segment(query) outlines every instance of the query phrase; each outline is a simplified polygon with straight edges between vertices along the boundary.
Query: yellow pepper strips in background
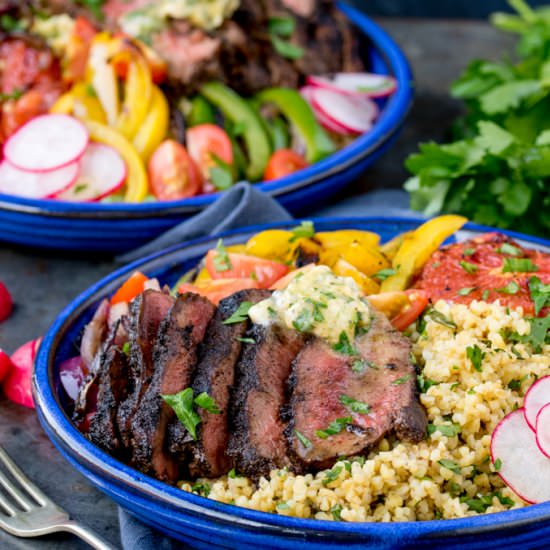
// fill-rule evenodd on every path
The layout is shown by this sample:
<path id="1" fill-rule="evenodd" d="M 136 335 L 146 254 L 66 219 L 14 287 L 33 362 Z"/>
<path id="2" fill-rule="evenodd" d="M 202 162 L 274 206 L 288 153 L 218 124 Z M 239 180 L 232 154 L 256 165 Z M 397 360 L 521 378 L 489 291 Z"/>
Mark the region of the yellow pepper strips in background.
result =
<path id="1" fill-rule="evenodd" d="M 70 91 L 62 95 L 51 108 L 50 111 L 52 113 L 73 115 L 82 120 L 90 120 L 105 124 L 107 121 L 105 113 L 92 87 L 83 83 L 79 83 L 74 85 Z"/>
<path id="2" fill-rule="evenodd" d="M 341 249 L 355 242 L 356 242 L 369 249 L 378 247 L 380 237 L 376 234 L 368 231 L 352 230 L 337 230 L 339 231 L 327 232 L 319 232 L 315 234 L 315 239 L 320 242 L 324 249 L 329 249 L 336 248 Z"/>
<path id="3" fill-rule="evenodd" d="M 255 256 L 266 259 L 284 261 L 287 257 L 290 251 L 291 240 L 293 235 L 290 231 L 278 230 L 267 230 L 259 233 L 252 237 L 246 244 L 246 253 Z"/>
<path id="4" fill-rule="evenodd" d="M 379 293 L 380 287 L 377 282 L 367 276 L 350 263 L 343 259 L 337 260 L 332 269 L 335 274 L 336 275 L 344 277 L 350 277 L 354 280 L 365 295 L 369 295 Z"/>
<path id="5" fill-rule="evenodd" d="M 127 167 L 127 175 L 125 197 L 125 201 L 130 202 L 141 202 L 146 196 L 148 192 L 148 177 L 142 160 L 132 144 L 121 134 L 105 125 L 92 121 L 83 121 L 90 133 L 90 139 L 110 146 L 117 150 L 125 162 Z"/>
<path id="6" fill-rule="evenodd" d="M 393 260 L 392 264 L 397 273 L 387 278 L 382 284 L 381 288 L 382 292 L 405 290 L 408 286 L 411 280 L 420 270 L 432 255 L 446 239 L 466 223 L 467 219 L 461 216 L 451 215 L 445 215 L 430 220 L 422 225 L 410 234 L 404 237 L 403 242 Z"/>
<path id="7" fill-rule="evenodd" d="M 380 253 L 375 249 L 367 248 L 358 242 L 352 242 L 341 250 L 340 254 L 343 259 L 355 267 L 364 274 L 368 276 L 373 275 L 382 270 L 390 267 L 390 262 Z"/>
<path id="8" fill-rule="evenodd" d="M 166 98 L 162 92 L 158 87 L 154 86 L 152 93 L 152 98 L 148 113 L 139 130 L 133 140 L 133 144 L 146 164 L 153 153 L 165 138 L 168 132 L 169 122 L 169 106 Z"/>
<path id="9" fill-rule="evenodd" d="M 412 235 L 413 231 L 409 232 L 398 235 L 386 243 L 380 246 L 380 251 L 388 260 L 392 261 L 403 243 L 404 239 Z"/>
<path id="10" fill-rule="evenodd" d="M 135 137 L 148 114 L 150 108 L 153 91 L 153 86 L 151 72 L 147 63 L 141 55 L 133 55 L 128 68 L 128 72 L 124 88 L 124 97 L 121 111 L 116 121 L 115 128 L 127 138 L 132 139 Z"/>
<path id="11" fill-rule="evenodd" d="M 375 293 L 368 298 L 369 302 L 375 309 L 384 314 L 387 318 L 391 319 L 400 313 L 410 302 L 407 293 L 403 291 L 394 291 L 377 294 Z"/>

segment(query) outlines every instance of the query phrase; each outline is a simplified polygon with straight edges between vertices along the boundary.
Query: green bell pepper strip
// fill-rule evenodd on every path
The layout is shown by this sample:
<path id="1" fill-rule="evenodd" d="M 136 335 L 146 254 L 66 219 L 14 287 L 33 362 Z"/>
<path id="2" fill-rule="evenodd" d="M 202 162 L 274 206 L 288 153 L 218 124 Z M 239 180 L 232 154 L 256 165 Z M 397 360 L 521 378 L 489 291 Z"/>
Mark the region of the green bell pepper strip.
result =
<path id="1" fill-rule="evenodd" d="M 336 148 L 331 139 L 318 122 L 311 107 L 298 91 L 288 88 L 270 88 L 261 92 L 256 96 L 262 104 L 269 102 L 275 104 L 288 121 L 294 126 L 298 134 L 304 142 L 306 146 L 306 159 L 311 163 L 316 162 L 335 152 Z"/>
<path id="2" fill-rule="evenodd" d="M 215 123 L 215 111 L 213 107 L 204 97 L 197 95 L 191 101 L 191 109 L 187 118 L 188 125 L 191 127 L 207 123 Z"/>
<path id="3" fill-rule="evenodd" d="M 201 94 L 211 103 L 221 111 L 232 123 L 243 127 L 242 138 L 246 146 L 248 157 L 248 165 L 246 171 L 247 178 L 251 181 L 257 181 L 263 178 L 265 169 L 271 154 L 271 147 L 269 138 L 262 126 L 258 116 L 246 101 L 228 87 L 218 82 L 211 82 L 204 85 L 200 88 Z"/>
<path id="4" fill-rule="evenodd" d="M 287 149 L 290 145 L 290 138 L 288 129 L 287 125 L 281 117 L 277 117 L 271 122 L 270 126 L 273 148 L 276 151 L 280 149 Z"/>

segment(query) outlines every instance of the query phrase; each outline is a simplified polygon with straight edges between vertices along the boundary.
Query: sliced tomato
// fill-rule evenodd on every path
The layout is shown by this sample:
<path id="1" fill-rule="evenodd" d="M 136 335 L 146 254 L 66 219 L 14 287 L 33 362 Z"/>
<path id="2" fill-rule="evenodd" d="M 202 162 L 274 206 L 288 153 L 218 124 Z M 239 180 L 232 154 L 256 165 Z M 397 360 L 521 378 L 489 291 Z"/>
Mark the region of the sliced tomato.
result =
<path id="1" fill-rule="evenodd" d="M 427 306 L 430 297 L 426 291 L 415 289 L 411 289 L 406 291 L 405 292 L 409 300 L 409 303 L 401 312 L 391 319 L 392 326 L 398 330 L 403 331 L 420 316 Z"/>
<path id="2" fill-rule="evenodd" d="M 155 196 L 161 200 L 176 200 L 191 197 L 199 193 L 202 187 L 202 175 L 184 147 L 174 140 L 165 140 L 156 150 L 149 161 L 148 170 L 150 185 Z"/>
<path id="3" fill-rule="evenodd" d="M 272 155 L 265 170 L 264 179 L 267 180 L 272 180 L 281 178 L 305 168 L 310 164 L 301 156 L 292 150 L 288 149 L 279 149 Z"/>
<path id="4" fill-rule="evenodd" d="M 212 279 L 223 279 L 250 278 L 258 282 L 259 288 L 266 289 L 268 288 L 288 273 L 289 269 L 285 264 L 244 254 L 234 253 L 227 253 L 228 262 L 216 262 L 219 253 L 215 250 L 210 250 L 206 257 L 206 267 Z"/>
<path id="5" fill-rule="evenodd" d="M 286 288 L 289 284 L 297 275 L 306 273 L 315 267 L 315 264 L 311 263 L 313 264 L 308 264 L 298 269 L 294 270 L 290 272 L 286 275 L 280 278 L 268 288 L 272 290 L 282 290 Z"/>
<path id="6" fill-rule="evenodd" d="M 207 123 L 194 126 L 187 131 L 187 142 L 189 153 L 201 171 L 204 178 L 209 180 L 210 174 L 210 169 L 217 166 L 216 159 L 220 159 L 224 164 L 233 165 L 233 145 L 226 131 L 214 124 Z"/>
<path id="7" fill-rule="evenodd" d="M 145 275 L 138 271 L 136 271 L 118 290 L 111 299 L 111 305 L 123 302 L 127 303 L 143 292 L 145 283 L 149 280 Z"/>
<path id="8" fill-rule="evenodd" d="M 72 33 L 69 39 L 67 47 L 67 58 L 63 76 L 66 81 L 72 83 L 85 78 L 89 53 L 92 41 L 97 32 L 91 22 L 85 17 L 80 16 L 76 18 Z"/>
<path id="9" fill-rule="evenodd" d="M 178 288 L 178 292 L 182 294 L 188 292 L 192 292 L 198 294 L 207 298 L 216 305 L 223 299 L 239 291 L 247 289 L 259 289 L 258 281 L 250 278 L 229 278 L 227 279 L 222 279 L 206 281 L 202 281 L 195 284 L 187 283 L 181 284 Z"/>

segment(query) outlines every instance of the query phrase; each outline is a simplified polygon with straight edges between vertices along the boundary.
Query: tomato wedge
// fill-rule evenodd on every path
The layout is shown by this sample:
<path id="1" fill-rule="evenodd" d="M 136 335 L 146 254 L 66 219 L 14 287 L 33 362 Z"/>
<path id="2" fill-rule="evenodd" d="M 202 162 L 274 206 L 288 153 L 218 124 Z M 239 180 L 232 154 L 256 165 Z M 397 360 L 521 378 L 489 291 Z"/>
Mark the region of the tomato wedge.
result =
<path id="1" fill-rule="evenodd" d="M 118 290 L 111 299 L 111 305 L 123 302 L 127 303 L 143 292 L 144 288 L 144 284 L 149 280 L 145 275 L 138 271 L 136 271 Z"/>
<path id="2" fill-rule="evenodd" d="M 199 193 L 202 187 L 202 175 L 184 147 L 174 140 L 165 140 L 156 150 L 149 161 L 148 170 L 151 189 L 156 197 L 161 200 L 176 200 L 191 197 Z"/>
<path id="3" fill-rule="evenodd" d="M 178 292 L 181 294 L 188 292 L 195 293 L 205 297 L 216 305 L 223 299 L 241 290 L 250 289 L 256 289 L 260 288 L 258 282 L 250 278 L 229 278 L 207 281 L 203 281 L 196 284 L 186 283 L 181 284 L 178 288 Z"/>
<path id="4" fill-rule="evenodd" d="M 409 304 L 401 312 L 391 319 L 392 326 L 398 330 L 403 331 L 420 316 L 428 304 L 429 296 L 426 291 L 414 289 L 405 291 L 409 300 Z"/>
<path id="5" fill-rule="evenodd" d="M 273 153 L 266 167 L 264 177 L 265 180 L 272 180 L 281 178 L 289 175 L 299 170 L 306 168 L 309 164 L 304 158 L 292 150 L 288 149 L 281 149 Z"/>
<path id="6" fill-rule="evenodd" d="M 210 169 L 218 166 L 217 159 L 228 165 L 233 165 L 233 148 L 232 143 L 227 133 L 220 127 L 210 123 L 196 125 L 187 131 L 187 142 L 189 154 L 200 169 L 205 180 L 210 179 Z"/>
<path id="7" fill-rule="evenodd" d="M 267 289 L 288 273 L 289 269 L 285 264 L 248 255 L 236 253 L 229 253 L 225 252 L 227 258 L 221 262 L 217 260 L 220 252 L 216 250 L 210 250 L 206 257 L 206 268 L 212 279 L 240 279 L 245 278 L 252 279 L 258 283 L 258 288 Z"/>

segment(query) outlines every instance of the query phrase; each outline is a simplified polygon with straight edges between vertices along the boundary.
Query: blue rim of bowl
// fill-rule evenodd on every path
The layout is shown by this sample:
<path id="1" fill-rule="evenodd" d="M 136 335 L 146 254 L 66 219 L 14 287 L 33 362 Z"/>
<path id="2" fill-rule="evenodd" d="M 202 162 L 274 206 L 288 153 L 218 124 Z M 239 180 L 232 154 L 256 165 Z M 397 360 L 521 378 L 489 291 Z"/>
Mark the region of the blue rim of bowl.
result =
<path id="1" fill-rule="evenodd" d="M 365 159 L 383 145 L 399 130 L 411 107 L 413 98 L 413 78 L 409 64 L 402 50 L 384 30 L 368 17 L 349 5 L 339 2 L 339 8 L 359 29 L 372 43 L 379 57 L 386 61 L 391 73 L 397 80 L 397 90 L 389 99 L 372 131 L 357 138 L 350 145 L 305 169 L 277 181 L 254 184 L 255 188 L 275 197 L 295 191 L 342 172 Z M 212 203 L 219 197 L 220 192 L 177 201 L 157 202 L 135 204 L 129 203 L 110 204 L 98 203 L 79 203 L 50 200 L 26 199 L 0 193 L 0 209 L 24 213 L 35 214 L 52 217 L 87 218 L 142 218 L 196 213 Z"/>
<path id="2" fill-rule="evenodd" d="M 272 228 L 288 228 L 298 223 L 294 220 L 289 222 L 281 222 L 251 226 L 189 241 L 163 250 L 134 262 L 117 270 L 90 287 L 64 309 L 44 337 L 37 356 L 33 384 L 33 393 L 39 414 L 60 444 L 78 456 L 80 463 L 85 463 L 85 468 L 105 476 L 120 486 L 126 487 L 170 508 L 175 512 L 184 512 L 198 515 L 205 519 L 226 524 L 234 524 L 253 531 L 281 531 L 290 536 L 310 535 L 342 537 L 359 535 L 383 539 L 390 534 L 395 540 L 410 537 L 413 529 L 415 538 L 457 537 L 486 534 L 491 532 L 529 527 L 544 521 L 550 521 L 550 502 L 502 512 L 458 519 L 384 523 L 353 523 L 297 518 L 252 510 L 218 502 L 186 492 L 149 477 L 113 458 L 88 441 L 69 419 L 57 397 L 51 379 L 57 347 L 70 325 L 92 304 L 115 290 L 123 277 L 139 268 L 146 271 L 165 267 L 170 256 L 189 249 L 189 257 L 193 256 L 193 250 L 209 242 L 215 242 L 220 238 L 236 238 Z M 352 218 L 311 218 L 315 224 L 344 225 L 386 224 L 419 225 L 426 219 L 411 217 L 356 217 Z M 550 249 L 550 240 L 499 229 L 498 231 L 525 243 Z M 462 230 L 477 234 L 495 231 L 495 228 L 469 223 Z"/>

